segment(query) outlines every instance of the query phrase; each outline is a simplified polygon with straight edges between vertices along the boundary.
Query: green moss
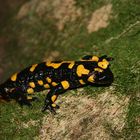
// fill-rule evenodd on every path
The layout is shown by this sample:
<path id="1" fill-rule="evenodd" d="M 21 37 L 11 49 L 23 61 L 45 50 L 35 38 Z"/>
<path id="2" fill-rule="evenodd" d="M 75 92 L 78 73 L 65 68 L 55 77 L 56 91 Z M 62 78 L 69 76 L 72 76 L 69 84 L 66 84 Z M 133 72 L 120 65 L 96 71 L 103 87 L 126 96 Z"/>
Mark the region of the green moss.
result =
<path id="1" fill-rule="evenodd" d="M 43 116 L 48 113 L 44 113 L 46 114 L 41 113 L 41 107 L 43 102 L 42 98 L 40 102 L 34 102 L 32 108 L 26 107 L 27 106 L 21 107 L 18 104 L 14 103 L 0 104 L 0 124 L 1 127 L 0 132 L 0 138 L 1 140 L 8 139 L 29 139 L 34 137 L 38 135 L 39 134 L 39 130 Z"/>

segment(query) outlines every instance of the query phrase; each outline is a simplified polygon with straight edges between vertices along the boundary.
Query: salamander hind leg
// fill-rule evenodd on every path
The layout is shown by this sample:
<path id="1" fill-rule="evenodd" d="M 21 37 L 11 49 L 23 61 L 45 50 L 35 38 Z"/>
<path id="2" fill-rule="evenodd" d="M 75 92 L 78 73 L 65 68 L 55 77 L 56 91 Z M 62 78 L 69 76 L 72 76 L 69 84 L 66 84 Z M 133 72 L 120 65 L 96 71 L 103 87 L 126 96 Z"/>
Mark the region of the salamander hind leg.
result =
<path id="1" fill-rule="evenodd" d="M 60 108 L 59 107 L 59 106 L 55 104 L 55 102 L 57 99 L 58 95 L 64 92 L 64 90 L 61 86 L 58 86 L 54 87 L 54 88 L 50 90 L 45 99 L 45 101 L 44 105 L 42 109 L 42 113 L 43 112 L 47 110 L 49 110 L 51 113 L 56 114 L 55 110 Z"/>

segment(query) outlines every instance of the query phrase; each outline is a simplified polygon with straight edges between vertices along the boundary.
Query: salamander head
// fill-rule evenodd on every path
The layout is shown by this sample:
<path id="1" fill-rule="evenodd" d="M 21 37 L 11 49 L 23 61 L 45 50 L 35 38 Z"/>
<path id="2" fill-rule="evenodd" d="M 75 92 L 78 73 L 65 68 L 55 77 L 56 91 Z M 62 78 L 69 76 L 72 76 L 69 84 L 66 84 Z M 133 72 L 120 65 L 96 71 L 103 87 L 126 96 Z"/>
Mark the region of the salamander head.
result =
<path id="1" fill-rule="evenodd" d="M 111 85 L 114 80 L 114 77 L 112 72 L 109 68 L 103 71 L 104 72 L 99 72 L 94 75 L 96 75 L 95 78 L 96 76 L 95 80 L 95 84 L 109 86 L 107 85 Z"/>
<path id="2" fill-rule="evenodd" d="M 94 78 L 94 79 L 93 83 L 100 86 L 102 85 L 105 86 L 111 85 L 112 81 L 113 83 L 114 77 L 112 71 L 110 69 L 110 61 L 114 60 L 112 59 L 114 58 L 108 57 L 105 55 L 100 57 L 99 58 L 96 63 L 96 67 L 95 67 L 93 72 L 91 72 L 90 76 L 93 76 Z"/>

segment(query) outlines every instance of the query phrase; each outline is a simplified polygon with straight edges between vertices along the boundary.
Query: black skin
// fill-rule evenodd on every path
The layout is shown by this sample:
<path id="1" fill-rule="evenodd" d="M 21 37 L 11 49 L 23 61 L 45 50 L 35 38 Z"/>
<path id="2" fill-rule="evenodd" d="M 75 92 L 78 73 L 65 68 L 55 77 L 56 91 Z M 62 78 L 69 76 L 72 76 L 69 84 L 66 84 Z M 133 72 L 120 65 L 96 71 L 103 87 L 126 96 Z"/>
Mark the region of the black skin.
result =
<path id="1" fill-rule="evenodd" d="M 112 83 L 114 79 L 113 74 L 110 69 L 110 64 L 108 64 L 106 68 L 102 68 L 98 66 L 98 63 L 103 61 L 105 59 L 108 63 L 113 59 L 110 57 L 105 56 L 99 57 L 98 56 L 98 61 L 96 60 L 92 60 L 93 56 L 88 56 L 82 57 L 82 61 L 54 61 L 51 63 L 57 64 L 61 64 L 57 67 L 48 65 L 47 66 L 45 62 L 39 64 L 31 71 L 32 66 L 26 68 L 17 74 L 17 76 L 14 81 L 10 77 L 7 81 L 0 85 L 0 95 L 4 100 L 9 101 L 14 98 L 22 107 L 22 105 L 26 105 L 31 106 L 31 101 L 37 100 L 37 98 L 35 97 L 28 99 L 28 96 L 31 96 L 32 94 L 28 92 L 28 88 L 32 88 L 29 85 L 30 82 L 32 82 L 36 85 L 32 89 L 36 92 L 42 91 L 46 89 L 44 86 L 45 84 L 49 84 L 49 88 L 50 90 L 45 99 L 44 105 L 42 109 L 42 112 L 48 110 L 55 114 L 55 109 L 59 109 L 59 106 L 54 104 L 54 103 L 59 95 L 62 94 L 68 90 L 77 88 L 89 85 L 94 86 L 110 86 Z M 82 72 L 86 69 L 87 72 L 79 76 L 78 72 L 77 74 L 77 69 L 80 64 L 85 69 L 81 69 L 80 73 Z M 87 79 L 91 76 L 94 76 L 94 81 L 90 81 Z M 45 81 L 48 76 L 51 80 L 51 82 Z M 38 82 L 40 79 L 43 83 L 43 85 L 39 85 Z M 102 71 L 96 71 L 95 68 L 98 68 Z M 78 81 L 81 80 L 85 83 L 84 84 Z M 54 85 L 51 83 L 55 82 L 56 84 Z M 72 66 L 70 67 L 69 67 L 71 63 L 72 62 Z M 64 86 L 62 83 L 63 80 Z M 51 98 L 56 97 L 53 99 Z"/>

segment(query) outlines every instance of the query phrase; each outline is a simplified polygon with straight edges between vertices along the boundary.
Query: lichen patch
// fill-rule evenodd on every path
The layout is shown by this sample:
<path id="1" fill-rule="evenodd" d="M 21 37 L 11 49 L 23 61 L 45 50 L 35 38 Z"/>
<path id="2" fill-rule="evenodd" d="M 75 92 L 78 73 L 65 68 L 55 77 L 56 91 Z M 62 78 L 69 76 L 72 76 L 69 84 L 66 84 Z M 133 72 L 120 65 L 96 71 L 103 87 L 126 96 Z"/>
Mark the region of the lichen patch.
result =
<path id="1" fill-rule="evenodd" d="M 80 15 L 81 17 L 81 9 L 76 7 L 75 4 L 76 3 L 75 0 L 58 0 L 56 1 L 53 2 L 54 9 L 54 13 L 53 11 L 54 16 L 57 20 L 57 23 L 56 23 L 59 30 L 62 30 L 67 22 L 72 22 L 76 20 Z"/>
<path id="2" fill-rule="evenodd" d="M 84 95 L 74 95 L 76 96 L 70 95 L 61 97 L 61 107 L 55 116 L 50 115 L 44 116 L 42 125 L 43 124 L 40 130 L 40 134 L 38 138 L 37 139 L 45 140 L 46 139 L 50 140 L 52 139 L 63 140 L 61 139 L 72 140 L 74 139 L 79 140 L 83 139 L 94 140 L 98 140 L 102 139 L 107 140 L 112 139 L 112 136 L 110 135 L 112 130 L 117 133 L 117 132 L 121 132 L 125 124 L 126 115 L 128 107 L 129 99 L 129 97 L 123 96 L 118 97 L 117 95 L 109 93 L 110 92 L 106 92 L 99 95 L 95 98 L 88 97 Z M 110 126 L 110 132 L 109 130 L 106 126 Z"/>
<path id="3" fill-rule="evenodd" d="M 93 12 L 91 17 L 90 18 L 90 19 L 87 26 L 88 33 L 96 32 L 97 31 L 102 28 L 106 28 L 109 24 L 109 19 L 111 18 L 112 8 L 112 4 L 107 4 L 109 5 L 105 5 Z"/>
<path id="4" fill-rule="evenodd" d="M 57 59 L 60 55 L 60 52 L 58 51 L 51 51 L 51 53 L 50 51 L 48 55 L 48 52 L 46 52 L 45 57 L 44 56 L 43 61 L 53 61 Z"/>
<path id="5" fill-rule="evenodd" d="M 24 4 L 20 9 L 16 17 L 18 19 L 24 18 L 25 17 L 31 13 L 34 13 L 34 15 L 39 16 L 41 18 L 45 19 L 51 18 L 55 20 L 57 22 L 55 23 L 58 29 L 59 30 L 63 30 L 64 27 L 66 23 L 75 21 L 77 18 L 81 16 L 81 8 L 78 8 L 75 6 L 76 2 L 75 0 L 54 0 L 56 1 L 48 0 L 31 0 L 31 1 Z"/>
<path id="6" fill-rule="evenodd" d="M 40 16 L 45 16 L 43 15 L 47 14 L 56 20 L 56 25 L 60 31 L 61 30 L 62 30 L 67 22 L 72 22 L 76 20 L 77 18 L 81 16 L 81 8 L 77 8 L 75 5 L 75 0 L 54 0 L 56 1 L 48 0 L 41 0 L 41 1 L 37 7 L 36 9 L 36 13 Z"/>

